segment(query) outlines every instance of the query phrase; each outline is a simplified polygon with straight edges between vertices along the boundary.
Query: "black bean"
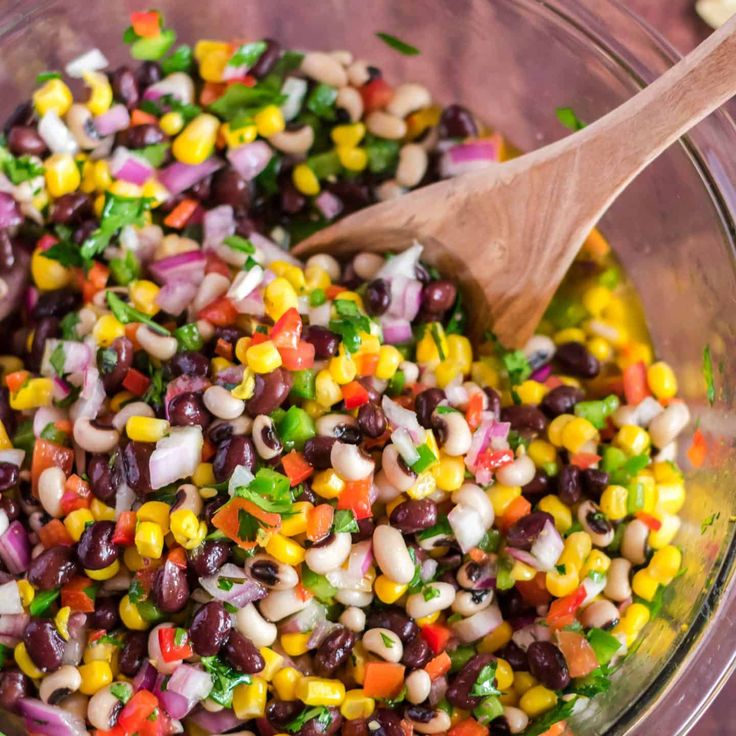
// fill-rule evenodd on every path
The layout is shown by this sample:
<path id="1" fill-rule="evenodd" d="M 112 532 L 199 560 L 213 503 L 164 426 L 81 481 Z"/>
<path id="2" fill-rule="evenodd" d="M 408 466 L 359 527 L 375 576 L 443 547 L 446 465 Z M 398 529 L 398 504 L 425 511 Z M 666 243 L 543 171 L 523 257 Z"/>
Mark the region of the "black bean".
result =
<path id="1" fill-rule="evenodd" d="M 205 429 L 208 425 L 212 418 L 206 408 L 201 394 L 192 392 L 187 392 L 176 395 L 169 404 L 169 418 L 172 425 L 179 426 L 199 426 Z"/>
<path id="2" fill-rule="evenodd" d="M 30 126 L 22 126 L 18 125 L 11 128 L 8 134 L 7 139 L 8 148 L 13 155 L 18 156 L 26 155 L 43 156 L 48 150 L 45 142 L 34 128 Z"/>
<path id="3" fill-rule="evenodd" d="M 202 179 L 187 190 L 189 195 L 198 200 L 203 201 L 209 199 L 211 192 L 212 175 L 210 175 Z"/>
<path id="4" fill-rule="evenodd" d="M 213 471 L 217 482 L 221 482 L 231 477 L 236 467 L 242 465 L 255 473 L 256 457 L 253 441 L 248 437 L 240 435 L 233 435 L 218 445 L 213 463 Z"/>
<path id="5" fill-rule="evenodd" d="M 15 431 L 16 426 L 15 417 L 15 413 L 11 408 L 9 402 L 9 392 L 8 388 L 3 386 L 0 390 L 0 420 L 2 422 L 7 434 L 12 435 Z"/>
<path id="6" fill-rule="evenodd" d="M 336 672 L 349 658 L 357 639 L 356 634 L 344 627 L 339 627 L 330 633 L 322 642 L 317 649 L 313 658 L 315 670 L 319 676 L 331 678 Z"/>
<path id="7" fill-rule="evenodd" d="M 92 235 L 99 226 L 97 219 L 90 219 L 85 221 L 75 229 L 72 235 L 72 241 L 80 246 L 86 239 Z"/>
<path id="8" fill-rule="evenodd" d="M 125 641 L 120 651 L 118 661 L 120 672 L 127 677 L 134 677 L 140 668 L 147 654 L 147 646 L 148 632 L 140 631 L 127 631 Z"/>
<path id="9" fill-rule="evenodd" d="M 322 720 L 317 716 L 309 719 L 300 729 L 297 736 L 334 736 L 342 731 L 343 718 L 339 710 L 335 707 L 328 707 L 329 723 L 326 719 Z"/>
<path id="10" fill-rule="evenodd" d="M 121 449 L 122 465 L 126 480 L 131 489 L 140 495 L 150 492 L 151 488 L 149 465 L 150 457 L 155 447 L 155 443 L 147 443 L 130 441 Z"/>
<path id="11" fill-rule="evenodd" d="M 43 591 L 57 588 L 70 581 L 77 572 L 78 568 L 76 561 L 76 556 L 73 548 L 64 546 L 55 546 L 46 550 L 36 557 L 32 559 L 27 574 L 28 581 L 36 588 Z"/>
<path id="12" fill-rule="evenodd" d="M 0 461 L 0 492 L 8 490 L 16 485 L 17 485 L 19 477 L 19 467 L 13 463 Z"/>
<path id="13" fill-rule="evenodd" d="M 353 543 L 366 540 L 371 538 L 376 526 L 374 517 L 368 517 L 366 518 L 357 520 L 358 527 L 358 531 L 352 534 L 352 539 Z"/>
<path id="14" fill-rule="evenodd" d="M 318 470 L 324 470 L 331 468 L 331 451 L 334 444 L 337 440 L 337 437 L 316 436 L 309 439 L 305 442 L 303 453 L 308 463 Z"/>
<path id="15" fill-rule="evenodd" d="M 513 641 L 509 641 L 506 645 L 499 649 L 495 652 L 496 656 L 503 659 L 508 662 L 511 667 L 514 671 L 527 671 L 529 670 L 526 652 Z"/>
<path id="16" fill-rule="evenodd" d="M 251 185 L 230 166 L 217 172 L 213 177 L 211 187 L 210 199 L 214 204 L 231 206 L 236 213 L 247 213 L 251 202 Z"/>
<path id="17" fill-rule="evenodd" d="M 347 424 L 338 424 L 334 430 L 334 435 L 336 439 L 343 443 L 357 445 L 362 441 L 362 434 L 358 426 Z"/>
<path id="18" fill-rule="evenodd" d="M 47 340 L 58 337 L 60 333 L 59 320 L 54 317 L 48 317 L 40 320 L 36 325 L 29 355 L 29 368 L 35 372 L 39 372 L 45 349 Z"/>
<path id="19" fill-rule="evenodd" d="M 263 670 L 265 666 L 265 662 L 262 656 L 251 640 L 244 636 L 238 630 L 233 629 L 230 633 L 223 649 L 223 655 L 232 667 L 241 672 L 248 674 L 255 674 Z"/>
<path id="20" fill-rule="evenodd" d="M 507 591 L 499 591 L 497 602 L 503 615 L 504 620 L 508 620 L 533 613 L 535 609 L 523 598 L 517 589 L 513 588 Z"/>
<path id="21" fill-rule="evenodd" d="M 502 408 L 500 414 L 502 421 L 511 423 L 511 428 L 519 432 L 537 434 L 542 433 L 545 429 L 547 425 L 547 420 L 545 416 L 537 407 L 530 405 L 515 405 Z"/>
<path id="22" fill-rule="evenodd" d="M 405 666 L 411 669 L 418 669 L 424 667 L 433 655 L 432 651 L 428 643 L 420 636 L 413 639 L 404 646 L 403 655 L 401 661 Z"/>
<path id="23" fill-rule="evenodd" d="M 138 68 L 136 72 L 137 81 L 142 91 L 149 86 L 158 82 L 163 78 L 163 73 L 160 65 L 152 61 L 144 61 Z"/>
<path id="24" fill-rule="evenodd" d="M 270 73 L 270 72 L 276 64 L 281 56 L 282 49 L 278 41 L 270 38 L 262 39 L 266 44 L 266 48 L 256 62 L 250 69 L 248 73 L 257 79 L 260 79 Z"/>
<path id="25" fill-rule="evenodd" d="M 576 504 L 582 496 L 582 485 L 580 468 L 574 465 L 564 465 L 560 470 L 557 479 L 558 495 L 563 502 L 569 506 Z"/>
<path id="26" fill-rule="evenodd" d="M 77 546 L 77 556 L 83 568 L 91 570 L 100 570 L 109 566 L 117 560 L 119 555 L 119 548 L 112 542 L 115 530 L 115 522 L 102 520 L 90 524 L 84 531 Z"/>
<path id="27" fill-rule="evenodd" d="M 53 672 L 61 667 L 64 650 L 64 641 L 53 623 L 48 620 L 32 619 L 26 626 L 23 636 L 23 640 L 28 654 L 37 668 L 43 672 Z"/>
<path id="28" fill-rule="evenodd" d="M 147 146 L 165 142 L 166 136 L 155 123 L 145 123 L 137 126 L 127 128 L 117 134 L 117 144 L 123 146 L 133 149 L 143 148 Z"/>
<path id="29" fill-rule="evenodd" d="M 218 339 L 229 343 L 234 346 L 240 338 L 246 335 L 245 331 L 235 326 L 216 326 L 214 334 L 214 339 L 216 343 Z"/>
<path id="30" fill-rule="evenodd" d="M 377 438 L 383 435 L 387 427 L 387 421 L 384 413 L 380 406 L 372 402 L 363 405 L 359 408 L 357 418 L 359 427 L 363 434 L 371 438 Z"/>
<path id="31" fill-rule="evenodd" d="M 452 282 L 444 280 L 439 280 L 430 282 L 424 286 L 421 294 L 422 308 L 427 314 L 435 318 L 442 315 L 453 306 L 457 293 L 457 288 Z"/>
<path id="32" fill-rule="evenodd" d="M 189 631 L 191 642 L 195 653 L 202 657 L 215 656 L 225 643 L 232 628 L 232 621 L 230 615 L 225 609 L 222 603 L 218 601 L 211 601 L 199 608 L 193 618 Z"/>
<path id="33" fill-rule="evenodd" d="M 585 494 L 592 499 L 598 501 L 609 483 L 609 475 L 605 471 L 593 468 L 587 468 L 581 472 L 582 483 Z"/>
<path id="34" fill-rule="evenodd" d="M 97 359 L 98 365 L 105 390 L 109 393 L 116 391 L 121 385 L 132 365 L 135 350 L 132 341 L 124 335 L 116 338 L 109 347 L 99 350 Z"/>
<path id="35" fill-rule="evenodd" d="M 524 550 L 529 550 L 531 548 L 547 522 L 555 523 L 553 517 L 548 513 L 539 511 L 535 511 L 521 518 L 510 527 L 507 533 L 506 541 L 509 546 Z"/>
<path id="36" fill-rule="evenodd" d="M 565 373 L 583 378 L 592 378 L 598 375 L 600 371 L 600 364 L 597 358 L 594 357 L 582 343 L 576 342 L 567 342 L 558 346 L 555 355 L 555 359 Z"/>
<path id="37" fill-rule="evenodd" d="M 28 100 L 17 105 L 4 122 L 3 131 L 7 136 L 12 128 L 17 125 L 30 125 L 34 121 L 35 113 L 34 107 L 32 101 Z"/>
<path id="38" fill-rule="evenodd" d="M 415 622 L 399 609 L 393 608 L 385 608 L 378 610 L 372 610 L 367 614 L 366 625 L 366 629 L 377 628 L 387 628 L 397 635 L 402 641 L 404 645 L 419 635 L 419 628 Z"/>
<path id="39" fill-rule="evenodd" d="M 368 721 L 368 725 L 369 733 L 379 736 L 402 736 L 405 732 L 402 723 L 402 716 L 396 711 L 386 707 L 380 707 L 375 711 Z"/>
<path id="40" fill-rule="evenodd" d="M 114 97 L 117 100 L 121 102 L 131 110 L 138 103 L 139 95 L 138 84 L 134 74 L 130 68 L 126 66 L 121 66 L 112 72 L 110 79 Z"/>
<path id="41" fill-rule="evenodd" d="M 298 701 L 271 701 L 266 708 L 266 717 L 269 723 L 279 729 L 291 722 L 301 713 L 304 708 L 303 704 Z"/>
<path id="42" fill-rule="evenodd" d="M 89 617 L 88 621 L 93 629 L 104 629 L 107 631 L 111 631 L 117 627 L 119 623 L 119 601 L 117 598 L 108 596 L 107 597 L 97 596 L 95 600 L 95 610 Z"/>
<path id="43" fill-rule="evenodd" d="M 184 351 L 174 355 L 169 362 L 172 372 L 175 376 L 184 375 L 189 375 L 206 376 L 209 369 L 209 361 L 205 356 L 199 353 L 188 351 Z"/>
<path id="44" fill-rule="evenodd" d="M 390 287 L 387 281 L 379 278 L 371 281 L 367 284 L 364 299 L 366 311 L 369 315 L 375 316 L 379 316 L 385 313 L 389 306 L 391 299 Z"/>
<path id="45" fill-rule="evenodd" d="M 253 418 L 261 414 L 269 414 L 279 407 L 287 398 L 293 382 L 291 373 L 282 367 L 267 374 L 256 374 L 255 381 L 254 394 L 246 403 L 245 409 L 247 414 Z"/>
<path id="46" fill-rule="evenodd" d="M 187 604 L 190 593 L 186 571 L 170 561 L 166 561 L 163 566 L 159 568 L 154 578 L 152 593 L 154 603 L 163 613 L 175 613 L 183 609 Z"/>
<path id="47" fill-rule="evenodd" d="M 18 701 L 29 696 L 31 691 L 31 682 L 29 678 L 21 672 L 16 670 L 8 670 L 0 673 L 0 709 L 8 712 L 19 713 Z"/>
<path id="48" fill-rule="evenodd" d="M 31 315 L 34 320 L 38 320 L 45 317 L 55 317 L 60 319 L 65 316 L 68 312 L 73 311 L 80 304 L 80 293 L 70 288 L 63 288 L 41 293 L 37 301 L 32 310 Z"/>
<path id="49" fill-rule="evenodd" d="M 446 107 L 442 112 L 439 124 L 439 132 L 440 138 L 465 138 L 477 136 L 478 132 L 473 116 L 465 107 L 457 104 L 453 104 Z"/>
<path id="50" fill-rule="evenodd" d="M 0 507 L 5 513 L 11 522 L 19 518 L 21 513 L 21 508 L 19 503 L 16 498 L 15 498 L 9 494 L 6 494 L 0 497 Z"/>
<path id="51" fill-rule="evenodd" d="M 216 573 L 228 559 L 230 550 L 229 543 L 219 540 L 209 540 L 204 542 L 193 550 L 188 552 L 188 561 L 191 566 L 199 577 L 207 577 Z"/>
<path id="52" fill-rule="evenodd" d="M 357 180 L 348 180 L 341 178 L 334 182 L 326 183 L 326 189 L 332 193 L 340 199 L 343 205 L 343 215 L 355 211 L 364 207 L 371 203 L 372 199 L 371 191 L 368 185 L 364 182 Z"/>
<path id="53" fill-rule="evenodd" d="M 487 410 L 493 412 L 497 419 L 500 415 L 501 411 L 501 401 L 500 396 L 496 390 L 490 387 L 485 387 L 484 392 L 488 399 L 488 403 Z"/>
<path id="54" fill-rule="evenodd" d="M 499 716 L 487 725 L 489 725 L 489 736 L 511 736 L 511 731 L 507 719 L 503 716 Z"/>
<path id="55" fill-rule="evenodd" d="M 95 496 L 105 503 L 114 503 L 115 498 L 121 478 L 117 456 L 110 457 L 102 454 L 94 454 L 89 457 L 87 465 L 87 473 Z"/>
<path id="56" fill-rule="evenodd" d="M 528 498 L 537 498 L 548 494 L 550 489 L 550 478 L 544 469 L 537 468 L 532 479 L 529 483 L 522 487 L 522 494 Z"/>
<path id="57" fill-rule="evenodd" d="M 429 498 L 416 500 L 412 499 L 402 502 L 393 509 L 390 515 L 390 524 L 405 534 L 412 534 L 434 526 L 437 522 L 437 504 Z"/>
<path id="58" fill-rule="evenodd" d="M 55 200 L 51 214 L 51 221 L 55 223 L 67 225 L 75 224 L 79 224 L 93 214 L 91 198 L 87 194 L 80 192 L 76 192 L 63 195 Z"/>
<path id="59" fill-rule="evenodd" d="M 553 690 L 560 690 L 566 687 L 570 681 L 570 677 L 566 661 L 560 649 L 550 642 L 535 641 L 526 649 L 530 673 L 546 687 Z"/>
<path id="60" fill-rule="evenodd" d="M 419 705 L 411 705 L 406 708 L 404 715 L 408 718 L 417 723 L 429 723 L 434 718 L 435 714 L 434 709 Z"/>
<path id="61" fill-rule="evenodd" d="M 285 213 L 293 215 L 301 211 L 305 206 L 307 202 L 306 197 L 299 192 L 291 181 L 290 176 L 279 177 L 279 187 L 280 207 Z"/>
<path id="62" fill-rule="evenodd" d="M 551 419 L 552 419 L 562 414 L 571 413 L 577 403 L 583 400 L 584 396 L 584 392 L 580 389 L 576 387 L 563 385 L 555 388 L 545 395 L 539 406 L 540 409 Z"/>
<path id="63" fill-rule="evenodd" d="M 338 349 L 340 342 L 340 336 L 325 327 L 317 325 L 310 325 L 304 329 L 303 335 L 303 339 L 313 345 L 315 349 L 315 358 L 318 360 L 324 360 L 337 355 Z"/>
<path id="64" fill-rule="evenodd" d="M 432 428 L 432 414 L 436 408 L 447 397 L 443 389 L 433 387 L 426 389 L 418 394 L 415 399 L 415 409 L 419 423 L 424 427 L 428 429 Z"/>
<path id="65" fill-rule="evenodd" d="M 477 654 L 470 659 L 457 674 L 448 688 L 446 694 L 447 701 L 453 706 L 468 710 L 475 708 L 482 701 L 482 696 L 474 696 L 470 694 L 482 669 L 494 660 L 493 654 Z"/>

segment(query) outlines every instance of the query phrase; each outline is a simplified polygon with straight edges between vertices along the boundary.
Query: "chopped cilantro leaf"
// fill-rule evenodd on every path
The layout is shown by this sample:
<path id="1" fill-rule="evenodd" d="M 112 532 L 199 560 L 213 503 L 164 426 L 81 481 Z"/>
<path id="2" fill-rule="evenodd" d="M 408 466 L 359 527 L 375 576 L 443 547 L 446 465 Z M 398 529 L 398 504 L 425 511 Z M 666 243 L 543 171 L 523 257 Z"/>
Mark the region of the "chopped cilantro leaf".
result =
<path id="1" fill-rule="evenodd" d="M 710 406 L 713 406 L 716 396 L 714 380 L 713 366 L 711 350 L 709 345 L 706 345 L 703 352 L 702 372 L 706 385 L 706 396 Z"/>
<path id="2" fill-rule="evenodd" d="M 170 336 L 169 330 L 154 321 L 142 312 L 127 304 L 113 292 L 108 290 L 106 294 L 107 302 L 113 314 L 121 323 L 126 324 L 136 322 L 140 322 L 159 334 Z"/>
<path id="3" fill-rule="evenodd" d="M 339 319 L 329 321 L 329 329 L 341 335 L 347 351 L 351 353 L 357 351 L 361 344 L 360 332 L 370 332 L 370 319 L 360 311 L 355 303 L 346 299 L 337 299 L 333 304 Z"/>
<path id="4" fill-rule="evenodd" d="M 284 475 L 269 468 L 260 468 L 248 486 L 236 487 L 235 496 L 246 498 L 265 511 L 273 513 L 285 514 L 291 511 L 292 502 L 289 479 Z"/>
<path id="5" fill-rule="evenodd" d="M 570 700 L 560 700 L 557 705 L 532 722 L 523 733 L 522 736 L 540 736 L 550 729 L 554 724 L 566 719 L 572 715 L 578 698 L 573 696 Z"/>
<path id="6" fill-rule="evenodd" d="M 255 246 L 249 239 L 236 235 L 232 235 L 224 238 L 223 243 L 234 250 L 251 255 L 255 253 Z"/>
<path id="7" fill-rule="evenodd" d="M 65 352 L 63 344 L 60 342 L 54 349 L 49 357 L 49 361 L 54 370 L 59 377 L 62 377 L 64 373 L 65 357 Z"/>
<path id="8" fill-rule="evenodd" d="M 287 98 L 278 90 L 261 83 L 253 87 L 248 87 L 240 83 L 235 83 L 228 87 L 223 95 L 210 105 L 209 109 L 216 115 L 228 121 L 234 118 L 253 114 L 264 107 L 270 105 L 280 106 Z"/>
<path id="9" fill-rule="evenodd" d="M 359 527 L 353 512 L 349 508 L 335 511 L 333 531 L 335 533 L 345 532 L 354 533 L 359 531 Z"/>
<path id="10" fill-rule="evenodd" d="M 497 663 L 493 661 L 481 669 L 470 691 L 470 696 L 481 697 L 499 695 L 500 691 L 497 689 L 495 680 Z"/>
<path id="11" fill-rule="evenodd" d="M 720 516 L 720 512 L 716 512 L 705 518 L 701 524 L 701 535 L 706 533 L 706 532 L 717 520 Z"/>
<path id="12" fill-rule="evenodd" d="M 82 267 L 85 261 L 78 246 L 68 241 L 59 241 L 42 253 L 44 257 L 58 262 L 65 267 Z"/>
<path id="13" fill-rule="evenodd" d="M 162 368 L 156 369 L 152 367 L 150 374 L 151 382 L 145 392 L 143 398 L 144 402 L 157 406 L 162 406 L 166 389 L 166 385 L 164 381 L 163 372 Z"/>
<path id="14" fill-rule="evenodd" d="M 241 541 L 248 542 L 256 542 L 261 528 L 261 522 L 255 517 L 242 509 L 238 513 L 238 536 Z"/>
<path id="15" fill-rule="evenodd" d="M 436 587 L 429 585 L 423 587 L 422 592 L 422 596 L 425 601 L 429 601 L 441 595 L 440 591 Z"/>
<path id="16" fill-rule="evenodd" d="M 61 72 L 55 71 L 45 71 L 38 74 L 35 81 L 36 85 L 39 85 L 47 81 L 55 79 L 61 79 L 62 77 Z"/>
<path id="17" fill-rule="evenodd" d="M 41 438 L 58 445 L 63 445 L 67 442 L 68 436 L 66 433 L 58 429 L 53 423 L 50 423 L 45 426 L 40 435 Z"/>
<path id="18" fill-rule="evenodd" d="M 380 635 L 383 643 L 387 648 L 393 648 L 394 646 L 394 642 L 392 638 L 380 631 Z"/>
<path id="19" fill-rule="evenodd" d="M 394 35 L 383 32 L 378 32 L 375 35 L 388 46 L 402 54 L 408 56 L 415 56 L 421 53 L 419 49 L 403 41 Z"/>
<path id="20" fill-rule="evenodd" d="M 119 701 L 124 705 L 128 702 L 132 696 L 132 691 L 129 684 L 121 682 L 115 682 L 110 687 L 110 693 Z"/>
<path id="21" fill-rule="evenodd" d="M 335 119 L 335 103 L 337 95 L 337 89 L 329 85 L 323 83 L 319 83 L 313 88 L 308 97 L 306 103 L 306 107 L 321 119 L 331 121 Z"/>
<path id="22" fill-rule="evenodd" d="M 574 111 L 571 107 L 558 107 L 555 111 L 558 120 L 563 126 L 573 131 L 579 131 L 586 127 L 586 123 L 585 123 L 579 119 Z"/>
<path id="23" fill-rule="evenodd" d="M 318 725 L 317 732 L 325 732 L 332 721 L 332 717 L 329 709 L 325 706 L 317 706 L 310 708 L 306 708 L 293 720 L 284 727 L 284 730 L 290 733 L 295 733 L 300 731 L 307 722 L 316 719 Z"/>
<path id="24" fill-rule="evenodd" d="M 242 45 L 232 56 L 227 62 L 227 66 L 235 67 L 244 66 L 251 68 L 263 54 L 267 47 L 266 41 L 258 41 Z"/>
<path id="25" fill-rule="evenodd" d="M 4 160 L 2 164 L 2 170 L 14 185 L 18 185 L 31 179 L 44 175 L 44 166 L 28 155 L 24 155 L 17 157 L 9 155 Z"/>
<path id="26" fill-rule="evenodd" d="M 77 312 L 70 312 L 64 316 L 60 323 L 60 326 L 62 334 L 62 338 L 66 340 L 77 340 L 78 336 L 76 333 L 76 326 L 80 323 L 80 318 Z"/>
<path id="27" fill-rule="evenodd" d="M 192 66 L 193 58 L 193 53 L 190 46 L 183 44 L 178 47 L 171 55 L 161 61 L 162 70 L 164 75 L 167 76 L 175 72 L 188 72 Z"/>
<path id="28" fill-rule="evenodd" d="M 102 252 L 109 244 L 112 238 L 124 227 L 131 224 L 142 225 L 145 212 L 149 210 L 153 200 L 149 198 L 120 197 L 107 190 L 100 219 L 100 226 L 82 243 L 81 254 L 83 258 L 90 259 Z"/>
<path id="29" fill-rule="evenodd" d="M 250 675 L 238 672 L 225 663 L 217 656 L 202 657 L 200 661 L 204 668 L 213 677 L 213 687 L 208 696 L 213 701 L 227 708 L 231 707 L 232 703 L 233 691 L 236 686 L 243 683 L 249 683 L 253 680 Z"/>
<path id="30" fill-rule="evenodd" d="M 524 353 L 520 350 L 504 352 L 501 359 L 506 370 L 510 381 L 512 385 L 517 385 L 523 382 L 531 375 L 532 371 L 531 367 Z"/>

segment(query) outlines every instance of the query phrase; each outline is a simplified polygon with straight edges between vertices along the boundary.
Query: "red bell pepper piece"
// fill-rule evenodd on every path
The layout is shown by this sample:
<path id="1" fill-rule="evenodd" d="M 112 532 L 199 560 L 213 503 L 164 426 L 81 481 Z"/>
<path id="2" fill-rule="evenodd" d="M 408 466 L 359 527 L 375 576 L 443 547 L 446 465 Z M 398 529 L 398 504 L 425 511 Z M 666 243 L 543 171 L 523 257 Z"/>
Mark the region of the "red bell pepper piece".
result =
<path id="1" fill-rule="evenodd" d="M 482 452 L 476 460 L 476 470 L 485 469 L 493 471 L 513 461 L 514 457 L 513 451 L 509 449 L 503 450 L 492 450 L 489 448 Z"/>
<path id="2" fill-rule="evenodd" d="M 58 467 L 62 469 L 67 476 L 71 473 L 74 457 L 74 451 L 70 448 L 60 446 L 52 442 L 39 438 L 35 441 L 32 459 L 31 473 L 33 494 L 37 495 L 37 486 L 39 477 L 44 470 L 50 467 Z"/>
<path id="3" fill-rule="evenodd" d="M 394 92 L 393 88 L 381 77 L 364 84 L 359 90 L 362 97 L 365 111 L 370 112 L 383 108 L 390 102 L 393 96 Z"/>
<path id="4" fill-rule="evenodd" d="M 275 323 L 270 332 L 270 338 L 278 348 L 297 348 L 301 337 L 303 326 L 302 320 L 296 308 L 291 307 Z"/>
<path id="5" fill-rule="evenodd" d="M 158 634 L 159 644 L 164 661 L 169 662 L 185 659 L 193 655 L 193 650 L 189 641 L 187 630 L 180 628 L 160 628 Z"/>
<path id="6" fill-rule="evenodd" d="M 228 326 L 234 323 L 238 316 L 238 313 L 231 301 L 226 297 L 219 297 L 201 309 L 198 314 L 198 318 L 207 320 L 216 326 Z"/>
<path id="7" fill-rule="evenodd" d="M 73 611 L 79 611 L 85 613 L 93 613 L 95 609 L 94 597 L 89 593 L 93 590 L 93 583 L 88 577 L 80 576 L 73 579 L 61 587 L 61 604 L 63 607 L 68 606 Z"/>
<path id="8" fill-rule="evenodd" d="M 452 633 L 447 627 L 434 623 L 436 624 L 428 624 L 421 627 L 420 632 L 421 636 L 427 643 L 435 654 L 438 654 L 445 649 Z"/>
<path id="9" fill-rule="evenodd" d="M 642 360 L 626 367 L 623 373 L 624 394 L 627 404 L 633 405 L 637 405 L 650 394 L 648 386 L 646 366 Z"/>
<path id="10" fill-rule="evenodd" d="M 314 468 L 308 463 L 303 454 L 295 450 L 282 457 L 282 465 L 285 473 L 289 479 L 290 485 L 292 488 L 302 482 L 313 474 Z"/>
<path id="11" fill-rule="evenodd" d="M 129 547 L 134 545 L 134 541 L 137 516 L 135 512 L 131 511 L 125 511 L 120 514 L 116 524 L 112 541 L 115 544 Z"/>
<path id="12" fill-rule="evenodd" d="M 346 409 L 350 410 L 361 406 L 369 402 L 370 398 L 369 394 L 365 387 L 358 381 L 351 381 L 350 383 L 342 385 L 341 389 Z"/>
<path id="13" fill-rule="evenodd" d="M 132 28 L 138 36 L 145 37 L 155 37 L 160 35 L 161 21 L 158 11 L 153 10 L 142 12 L 134 12 L 130 15 Z"/>
<path id="14" fill-rule="evenodd" d="M 471 430 L 475 430 L 481 423 L 481 417 L 484 407 L 484 400 L 483 395 L 479 392 L 472 395 L 468 403 L 468 406 L 466 412 L 466 420 L 468 423 Z"/>
<path id="15" fill-rule="evenodd" d="M 370 498 L 370 489 L 372 481 L 372 476 L 358 481 L 350 481 L 346 482 L 345 487 L 338 498 L 337 508 L 340 510 L 347 509 L 353 511 L 354 515 L 357 520 L 368 518 L 373 515 Z"/>
<path id="16" fill-rule="evenodd" d="M 130 368 L 122 382 L 122 386 L 136 396 L 140 397 L 144 395 L 150 384 L 150 379 L 142 373 L 134 368 Z"/>
<path id="17" fill-rule="evenodd" d="M 164 224 L 168 227 L 175 229 L 183 229 L 199 205 L 198 200 L 190 198 L 186 198 L 181 201 L 176 206 L 164 219 Z"/>
<path id="18" fill-rule="evenodd" d="M 642 511 L 638 511 L 635 515 L 637 519 L 643 522 L 648 527 L 653 531 L 658 531 L 661 529 L 662 523 L 660 520 L 651 515 L 647 513 Z"/>
<path id="19" fill-rule="evenodd" d="M 153 713 L 158 706 L 158 700 L 154 694 L 146 690 L 138 690 L 123 708 L 118 717 L 118 725 L 122 727 L 126 733 L 133 734 L 140 731 L 146 721 Z"/>
<path id="20" fill-rule="evenodd" d="M 448 736 L 486 736 L 489 732 L 488 728 L 472 718 L 467 718 L 453 726 L 448 733 Z"/>
<path id="21" fill-rule="evenodd" d="M 515 587 L 528 604 L 535 607 L 548 604 L 552 597 L 546 587 L 546 574 L 540 571 L 533 579 L 526 581 L 516 581 Z"/>
<path id="22" fill-rule="evenodd" d="M 558 599 L 551 603 L 547 617 L 547 623 L 550 628 L 560 629 L 571 624 L 575 621 L 576 613 L 582 604 L 587 594 L 584 586 L 580 586 L 578 589 L 569 595 Z"/>
<path id="23" fill-rule="evenodd" d="M 693 434 L 691 444 L 687 451 L 687 456 L 689 461 L 694 468 L 701 468 L 707 458 L 708 452 L 708 446 L 705 437 L 699 427 Z"/>
<path id="24" fill-rule="evenodd" d="M 305 341 L 299 341 L 298 345 L 294 348 L 288 347 L 277 347 L 282 359 L 282 366 L 288 370 L 294 371 L 310 369 L 314 365 L 315 353 L 315 348 L 313 344 Z"/>
<path id="25" fill-rule="evenodd" d="M 72 546 L 74 541 L 69 534 L 66 528 L 60 519 L 53 519 L 49 522 L 40 528 L 37 533 L 41 542 L 46 549 L 59 545 L 66 546 Z"/>

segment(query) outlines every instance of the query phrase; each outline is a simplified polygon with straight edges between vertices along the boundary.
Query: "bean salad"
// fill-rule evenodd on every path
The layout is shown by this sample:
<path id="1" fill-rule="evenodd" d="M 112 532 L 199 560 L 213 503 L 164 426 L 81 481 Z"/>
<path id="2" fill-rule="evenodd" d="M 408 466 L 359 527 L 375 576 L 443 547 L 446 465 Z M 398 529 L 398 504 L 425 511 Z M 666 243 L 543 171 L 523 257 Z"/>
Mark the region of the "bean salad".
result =
<path id="1" fill-rule="evenodd" d="M 266 736 L 561 735 L 567 719 L 610 686 L 683 565 L 674 542 L 686 488 L 676 461 L 677 437 L 690 420 L 671 366 L 654 357 L 635 296 L 599 231 L 592 232 L 536 333 L 521 350 L 509 350 L 488 331 L 480 345 L 470 343 L 461 291 L 422 258 L 422 243 L 398 243 L 395 254 L 361 253 L 341 264 L 327 252 L 299 262 L 288 247 L 334 220 L 367 205 L 516 155 L 507 141 L 459 104 L 439 105 L 421 84 L 397 83 L 348 51 L 294 51 L 271 39 L 179 45 L 159 12 L 134 12 L 123 38 L 135 62 L 112 70 L 98 48 L 39 76 L 34 94 L 8 118 L 0 144 L 1 372 L 0 413 L 0 712 L 22 718 L 27 733 L 45 736 L 156 736 L 233 733 Z M 379 33 L 397 54 L 417 52 L 399 39 Z"/>

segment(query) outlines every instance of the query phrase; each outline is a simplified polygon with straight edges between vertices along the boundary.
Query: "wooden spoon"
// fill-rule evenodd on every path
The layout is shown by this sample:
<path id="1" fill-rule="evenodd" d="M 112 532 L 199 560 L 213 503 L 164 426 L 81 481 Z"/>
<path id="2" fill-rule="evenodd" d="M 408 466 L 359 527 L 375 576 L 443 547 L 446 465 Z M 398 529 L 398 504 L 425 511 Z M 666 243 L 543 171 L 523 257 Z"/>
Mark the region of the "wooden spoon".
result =
<path id="1" fill-rule="evenodd" d="M 736 92 L 736 16 L 660 78 L 612 112 L 577 133 L 524 156 L 434 184 L 354 213 L 298 244 L 293 252 L 298 257 L 324 251 L 339 257 L 358 251 L 402 251 L 415 239 L 425 246 L 424 258 L 463 286 L 469 313 L 471 334 L 477 338 L 490 326 L 505 346 L 521 347 L 532 334 L 560 282 L 588 234 L 619 193 L 644 168 L 667 147 Z"/>

